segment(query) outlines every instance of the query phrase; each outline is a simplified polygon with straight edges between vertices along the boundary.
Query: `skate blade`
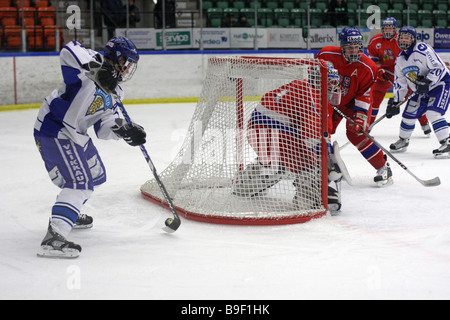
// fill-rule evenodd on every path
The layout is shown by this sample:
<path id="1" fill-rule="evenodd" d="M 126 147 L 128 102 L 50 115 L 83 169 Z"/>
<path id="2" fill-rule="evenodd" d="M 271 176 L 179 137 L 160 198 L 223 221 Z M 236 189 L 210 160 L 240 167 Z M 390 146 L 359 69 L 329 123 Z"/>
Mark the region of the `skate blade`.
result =
<path id="1" fill-rule="evenodd" d="M 93 224 L 81 225 L 77 225 L 76 223 L 73 227 L 73 229 L 89 229 L 93 227 Z"/>
<path id="2" fill-rule="evenodd" d="M 440 154 L 434 154 L 434 158 L 437 159 L 450 159 L 450 153 L 444 153 Z"/>
<path id="3" fill-rule="evenodd" d="M 382 181 L 376 182 L 376 185 L 381 188 L 389 186 L 393 184 L 393 181 L 392 177 Z"/>
<path id="4" fill-rule="evenodd" d="M 389 150 L 393 153 L 402 153 L 407 151 L 407 149 L 405 146 L 404 148 L 396 149 L 391 149 Z"/>
<path id="5" fill-rule="evenodd" d="M 341 205 L 337 204 L 329 204 L 328 206 L 328 210 L 331 216 L 336 216 L 340 214 L 340 209 Z"/>
<path id="6" fill-rule="evenodd" d="M 64 251 L 60 250 L 56 250 L 52 247 L 46 246 L 42 246 L 40 251 L 37 254 L 37 256 L 42 258 L 63 259 L 73 259 L 78 258 L 80 253 L 78 250 L 74 249 L 65 249 Z"/>
<path id="7" fill-rule="evenodd" d="M 340 215 L 341 211 L 337 211 L 329 210 L 330 215 L 332 216 L 336 216 Z"/>

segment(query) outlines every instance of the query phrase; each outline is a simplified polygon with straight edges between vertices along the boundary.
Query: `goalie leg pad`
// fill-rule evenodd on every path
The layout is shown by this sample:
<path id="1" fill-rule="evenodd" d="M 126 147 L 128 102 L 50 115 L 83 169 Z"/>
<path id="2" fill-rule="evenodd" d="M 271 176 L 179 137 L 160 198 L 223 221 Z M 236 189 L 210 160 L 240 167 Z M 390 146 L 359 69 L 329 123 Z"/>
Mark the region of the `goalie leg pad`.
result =
<path id="1" fill-rule="evenodd" d="M 281 166 L 277 168 L 272 168 L 264 166 L 258 163 L 248 165 L 246 169 L 238 173 L 237 177 L 234 184 L 233 183 L 232 192 L 233 194 L 242 197 L 252 197 L 257 195 L 263 192 L 276 184 L 288 175 L 285 168 Z"/>
<path id="2" fill-rule="evenodd" d="M 319 183 L 318 177 L 320 176 L 318 167 L 312 167 L 314 168 L 305 169 L 299 172 L 293 183 L 296 189 L 295 195 L 293 199 L 293 203 L 297 210 L 307 210 L 316 209 L 320 208 L 322 202 L 320 196 L 317 192 Z"/>
<path id="3" fill-rule="evenodd" d="M 332 153 L 330 153 L 330 158 L 332 165 L 336 168 L 335 172 L 340 172 L 341 175 L 342 173 L 342 178 L 350 185 L 352 185 L 352 179 L 342 158 L 341 158 L 339 145 L 337 141 L 334 141 L 333 144 Z M 333 177 L 337 178 L 331 170 L 329 174 L 330 180 L 335 181 L 337 181 L 332 179 Z"/>

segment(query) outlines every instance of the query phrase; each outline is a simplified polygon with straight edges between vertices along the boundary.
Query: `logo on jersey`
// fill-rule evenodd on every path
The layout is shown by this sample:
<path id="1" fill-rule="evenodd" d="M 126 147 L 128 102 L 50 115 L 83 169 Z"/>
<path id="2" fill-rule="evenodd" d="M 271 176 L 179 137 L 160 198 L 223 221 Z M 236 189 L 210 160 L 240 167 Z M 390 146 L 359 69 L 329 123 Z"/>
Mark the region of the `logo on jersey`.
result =
<path id="1" fill-rule="evenodd" d="M 92 115 L 99 111 L 104 111 L 108 109 L 112 109 L 113 105 L 112 104 L 111 96 L 106 94 L 102 90 L 98 89 L 97 90 L 94 96 L 94 100 L 87 110 L 86 116 L 88 115 Z"/>
<path id="2" fill-rule="evenodd" d="M 422 51 L 426 51 L 427 50 L 427 46 L 423 43 L 419 43 L 418 47 L 417 45 L 418 50 Z"/>
<path id="3" fill-rule="evenodd" d="M 395 56 L 392 50 L 390 49 L 385 49 L 384 52 L 383 57 L 383 61 L 394 60 L 395 58 Z"/>
<path id="4" fill-rule="evenodd" d="M 403 69 L 402 68 L 402 72 L 407 79 L 414 83 L 415 83 L 416 80 L 420 70 L 419 67 L 415 66 L 409 66 Z"/>
<path id="5" fill-rule="evenodd" d="M 351 85 L 351 77 L 347 76 L 340 76 L 341 78 L 341 88 L 342 94 L 343 96 L 347 95 L 348 92 Z"/>

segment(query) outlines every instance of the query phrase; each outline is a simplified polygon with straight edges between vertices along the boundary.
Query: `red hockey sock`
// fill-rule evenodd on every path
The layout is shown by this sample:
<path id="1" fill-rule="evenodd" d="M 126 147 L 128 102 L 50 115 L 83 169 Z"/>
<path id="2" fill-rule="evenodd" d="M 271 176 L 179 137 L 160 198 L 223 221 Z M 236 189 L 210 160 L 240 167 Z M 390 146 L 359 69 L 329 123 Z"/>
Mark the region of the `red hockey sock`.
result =
<path id="1" fill-rule="evenodd" d="M 428 118 L 427 120 L 426 114 L 422 114 L 424 115 L 420 118 L 419 118 L 418 122 L 419 120 L 420 125 L 422 125 L 422 126 L 428 123 Z"/>

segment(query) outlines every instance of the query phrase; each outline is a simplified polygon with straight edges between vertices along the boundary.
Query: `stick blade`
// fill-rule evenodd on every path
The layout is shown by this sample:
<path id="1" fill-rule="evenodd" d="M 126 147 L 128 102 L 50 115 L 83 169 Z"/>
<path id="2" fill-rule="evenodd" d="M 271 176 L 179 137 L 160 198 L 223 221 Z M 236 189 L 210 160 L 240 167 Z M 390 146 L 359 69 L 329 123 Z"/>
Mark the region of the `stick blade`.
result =
<path id="1" fill-rule="evenodd" d="M 423 185 L 426 187 L 431 187 L 438 186 L 442 183 L 441 182 L 439 177 L 435 177 L 435 178 L 429 180 L 425 180 L 423 181 Z"/>
<path id="2" fill-rule="evenodd" d="M 162 228 L 165 232 L 170 233 L 174 233 L 179 227 L 181 223 L 181 221 L 180 219 L 176 219 L 168 218 L 167 220 L 166 218 L 165 224 L 166 226 Z"/>

